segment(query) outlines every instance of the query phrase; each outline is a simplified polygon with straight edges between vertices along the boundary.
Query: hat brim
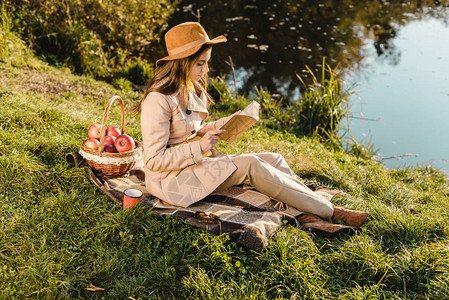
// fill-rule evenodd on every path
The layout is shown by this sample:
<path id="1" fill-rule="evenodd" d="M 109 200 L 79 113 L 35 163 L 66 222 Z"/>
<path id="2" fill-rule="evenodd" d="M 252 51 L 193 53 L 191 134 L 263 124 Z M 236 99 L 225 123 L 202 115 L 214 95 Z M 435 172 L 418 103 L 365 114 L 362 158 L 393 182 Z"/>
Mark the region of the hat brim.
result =
<path id="1" fill-rule="evenodd" d="M 200 50 L 203 45 L 212 45 L 225 42 L 227 41 L 227 38 L 222 35 L 203 43 L 199 44 L 196 46 L 179 53 L 175 55 L 169 55 L 160 59 L 156 61 L 156 66 L 160 66 L 161 62 L 167 61 L 185 58 L 190 56 L 196 53 L 196 52 Z"/>

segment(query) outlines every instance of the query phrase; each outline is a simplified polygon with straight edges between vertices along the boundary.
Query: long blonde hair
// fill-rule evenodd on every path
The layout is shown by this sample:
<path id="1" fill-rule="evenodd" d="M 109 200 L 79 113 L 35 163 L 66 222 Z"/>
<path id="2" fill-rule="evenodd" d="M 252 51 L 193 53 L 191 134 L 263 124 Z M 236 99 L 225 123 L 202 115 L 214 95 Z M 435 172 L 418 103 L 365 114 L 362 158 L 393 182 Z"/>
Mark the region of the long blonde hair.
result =
<path id="1" fill-rule="evenodd" d="M 189 98 L 187 84 L 187 75 L 191 67 L 203 53 L 212 47 L 211 45 L 205 45 L 194 54 L 185 58 L 175 60 L 163 61 L 161 65 L 156 70 L 154 75 L 150 80 L 137 108 L 137 109 L 140 114 L 143 101 L 144 101 L 149 93 L 154 91 L 166 95 L 170 95 L 179 92 L 180 94 L 180 100 L 179 104 L 182 110 L 186 110 L 188 105 Z M 206 97 L 208 101 L 207 105 L 209 106 L 213 102 L 206 90 L 208 77 L 206 73 L 200 80 L 199 83 L 204 90 Z"/>

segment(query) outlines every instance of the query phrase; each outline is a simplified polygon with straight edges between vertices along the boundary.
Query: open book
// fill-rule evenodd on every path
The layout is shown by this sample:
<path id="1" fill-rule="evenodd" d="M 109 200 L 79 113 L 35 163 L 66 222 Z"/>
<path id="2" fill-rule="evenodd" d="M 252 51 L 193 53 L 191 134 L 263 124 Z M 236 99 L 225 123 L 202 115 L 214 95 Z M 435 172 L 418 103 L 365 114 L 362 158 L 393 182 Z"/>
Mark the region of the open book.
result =
<path id="1" fill-rule="evenodd" d="M 246 131 L 259 120 L 259 112 L 260 104 L 254 101 L 252 101 L 239 115 L 235 115 L 230 118 L 224 125 L 219 128 L 227 131 L 219 135 L 220 139 L 228 142 L 229 143 L 233 142 L 234 140 Z"/>

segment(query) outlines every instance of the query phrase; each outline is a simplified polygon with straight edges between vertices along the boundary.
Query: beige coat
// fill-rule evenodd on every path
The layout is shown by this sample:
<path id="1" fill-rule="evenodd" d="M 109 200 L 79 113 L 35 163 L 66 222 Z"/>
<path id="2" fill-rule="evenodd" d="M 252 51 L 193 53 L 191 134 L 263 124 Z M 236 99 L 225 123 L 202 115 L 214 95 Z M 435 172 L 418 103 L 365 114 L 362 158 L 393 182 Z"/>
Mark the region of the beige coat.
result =
<path id="1" fill-rule="evenodd" d="M 178 104 L 178 95 L 164 95 L 157 92 L 150 92 L 142 104 L 141 117 L 141 128 L 143 140 L 143 152 L 146 189 L 153 195 L 174 205 L 186 207 L 202 199 L 212 192 L 235 171 L 236 167 L 226 155 L 203 158 L 199 141 L 168 148 L 169 145 L 177 144 L 193 137 L 199 130 L 205 126 L 215 129 L 219 128 L 224 122 L 224 118 L 212 123 L 204 123 L 208 114 L 204 92 L 199 96 L 190 91 L 188 109 L 183 111 Z"/>

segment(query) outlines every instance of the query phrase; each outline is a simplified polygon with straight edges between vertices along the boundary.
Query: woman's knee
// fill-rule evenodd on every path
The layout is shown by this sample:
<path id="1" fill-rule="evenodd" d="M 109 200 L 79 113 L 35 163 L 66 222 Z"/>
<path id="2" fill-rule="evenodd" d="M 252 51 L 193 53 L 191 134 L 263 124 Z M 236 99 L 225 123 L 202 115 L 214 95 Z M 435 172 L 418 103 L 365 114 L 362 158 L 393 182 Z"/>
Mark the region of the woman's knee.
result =
<path id="1" fill-rule="evenodd" d="M 271 153 L 271 156 L 272 154 L 274 158 L 277 164 L 277 165 L 286 164 L 286 161 L 283 155 L 278 153 Z"/>
<path id="2" fill-rule="evenodd" d="M 256 156 L 257 156 L 265 161 L 270 164 L 274 166 L 280 163 L 285 162 L 284 156 L 278 153 L 270 152 L 264 152 L 262 153 L 257 153 Z"/>
<path id="3" fill-rule="evenodd" d="M 263 160 L 257 156 L 253 155 L 239 155 L 239 156 L 232 159 L 233 163 L 237 166 L 238 169 L 247 171 L 248 172 L 251 170 L 257 169 L 263 162 Z"/>
<path id="4" fill-rule="evenodd" d="M 254 176 L 265 174 L 270 174 L 276 171 L 280 171 L 289 175 L 294 174 L 289 167 L 286 162 L 283 156 L 279 154 L 275 153 L 261 153 L 256 155 L 248 154 L 240 155 L 233 158 L 232 159 L 235 165 L 236 165 L 240 172 L 247 174 L 249 177 Z"/>

